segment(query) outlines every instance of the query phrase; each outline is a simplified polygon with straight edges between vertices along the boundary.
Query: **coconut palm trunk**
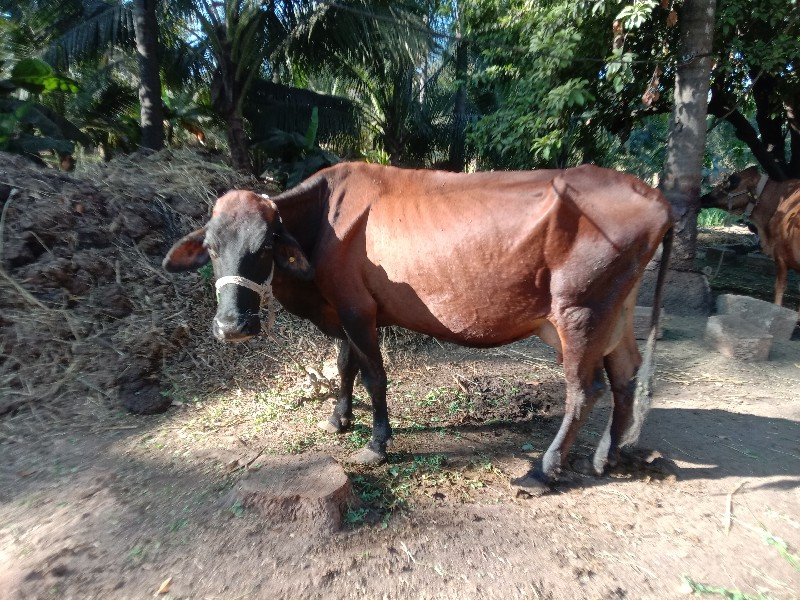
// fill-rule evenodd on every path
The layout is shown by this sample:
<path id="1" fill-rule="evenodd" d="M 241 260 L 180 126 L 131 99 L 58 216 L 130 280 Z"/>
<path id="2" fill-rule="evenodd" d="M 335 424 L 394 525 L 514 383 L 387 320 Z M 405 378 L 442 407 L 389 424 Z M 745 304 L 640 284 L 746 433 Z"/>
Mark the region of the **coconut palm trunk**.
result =
<path id="1" fill-rule="evenodd" d="M 163 108 L 161 94 L 160 69 L 158 39 L 158 25 L 156 17 L 156 5 L 158 0 L 135 0 L 134 12 L 136 46 L 140 73 L 139 84 L 139 96 L 141 109 L 140 120 L 142 135 L 141 146 L 155 150 L 160 150 L 164 145 Z"/>

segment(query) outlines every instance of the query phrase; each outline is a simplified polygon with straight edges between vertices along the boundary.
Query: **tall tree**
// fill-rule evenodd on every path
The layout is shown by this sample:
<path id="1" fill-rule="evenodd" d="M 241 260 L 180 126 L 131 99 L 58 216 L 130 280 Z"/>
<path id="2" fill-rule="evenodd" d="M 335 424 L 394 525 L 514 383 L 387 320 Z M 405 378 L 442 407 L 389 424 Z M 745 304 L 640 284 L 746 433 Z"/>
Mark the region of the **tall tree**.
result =
<path id="1" fill-rule="evenodd" d="M 227 123 L 227 130 L 234 168 L 245 171 L 251 170 L 245 119 L 241 110 L 255 77 L 269 78 L 278 83 L 302 86 L 308 84 L 310 74 L 324 72 L 335 75 L 361 69 L 375 60 L 412 54 L 419 45 L 419 35 L 415 28 L 414 12 L 409 10 L 410 3 L 386 0 L 343 0 L 333 3 L 308 0 L 275 0 L 267 3 L 254 0 L 199 0 L 194 11 L 194 32 L 199 29 L 198 44 L 203 46 L 211 58 L 208 71 L 212 73 L 212 103 Z"/>
<path id="2" fill-rule="evenodd" d="M 455 46 L 455 64 L 457 87 L 454 98 L 452 131 L 449 152 L 449 169 L 458 172 L 463 171 L 466 165 L 466 136 L 467 114 L 466 78 L 468 63 L 467 44 L 461 37 L 463 28 L 460 23 L 461 17 L 457 0 L 456 4 L 456 26 L 457 40 Z"/>
<path id="3" fill-rule="evenodd" d="M 156 6 L 159 0 L 135 0 L 134 12 L 135 16 L 135 27 L 136 49 L 139 66 L 139 96 L 141 111 L 140 115 L 141 131 L 141 143 L 143 147 L 159 151 L 164 146 L 164 137 L 162 91 L 161 86 L 158 35 L 158 23 L 156 17 Z"/>
<path id="4" fill-rule="evenodd" d="M 706 118 L 708 105 L 709 77 L 712 58 L 710 54 L 713 36 L 716 0 L 684 0 L 679 16 L 680 36 L 677 54 L 684 59 L 677 65 L 675 77 L 674 103 L 670 124 L 670 129 L 661 186 L 662 190 L 672 205 L 676 219 L 676 231 L 672 267 L 681 270 L 693 270 L 697 232 L 696 223 L 701 182 L 702 163 L 706 137 Z"/>
<path id="5" fill-rule="evenodd" d="M 727 121 L 732 125 L 736 136 L 748 145 L 757 161 L 773 179 L 800 178 L 800 27 L 800 7 L 795 0 L 720 0 L 714 44 L 717 65 L 713 71 L 709 112 L 718 119 Z"/>

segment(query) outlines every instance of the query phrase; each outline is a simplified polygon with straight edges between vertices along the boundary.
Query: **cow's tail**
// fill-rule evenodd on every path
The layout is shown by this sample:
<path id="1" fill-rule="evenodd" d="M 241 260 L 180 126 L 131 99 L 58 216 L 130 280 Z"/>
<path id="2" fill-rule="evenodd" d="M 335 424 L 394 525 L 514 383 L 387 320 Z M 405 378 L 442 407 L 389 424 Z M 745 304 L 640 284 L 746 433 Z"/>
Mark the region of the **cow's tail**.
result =
<path id="1" fill-rule="evenodd" d="M 670 227 L 665 234 L 662 243 L 662 255 L 656 281 L 650 330 L 643 355 L 641 365 L 636 376 L 636 385 L 633 402 L 632 422 L 623 439 L 621 445 L 633 444 L 637 442 L 646 416 L 651 407 L 655 366 L 655 349 L 663 298 L 664 285 L 671 253 L 674 235 L 674 228 Z"/>

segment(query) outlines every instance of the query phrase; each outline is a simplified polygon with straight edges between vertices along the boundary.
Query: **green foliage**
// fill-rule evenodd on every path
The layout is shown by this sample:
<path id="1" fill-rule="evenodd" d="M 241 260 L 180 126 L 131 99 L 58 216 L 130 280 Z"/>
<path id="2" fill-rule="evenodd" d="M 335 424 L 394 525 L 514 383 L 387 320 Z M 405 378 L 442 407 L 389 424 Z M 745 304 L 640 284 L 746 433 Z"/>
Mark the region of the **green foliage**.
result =
<path id="1" fill-rule="evenodd" d="M 312 150 L 315 145 L 317 133 L 319 125 L 319 114 L 318 107 L 314 106 L 312 110 L 312 113 L 308 128 L 305 137 L 305 150 Z"/>
<path id="2" fill-rule="evenodd" d="M 10 72 L 9 76 L 0 81 L 0 150 L 22 154 L 39 161 L 39 152 L 49 151 L 67 153 L 74 151 L 74 141 L 84 141 L 85 137 L 74 125 L 41 103 L 29 97 L 22 99 L 26 95 L 48 94 L 55 92 L 76 93 L 79 88 L 73 80 L 56 74 L 49 65 L 38 59 L 24 59 L 16 62 Z"/>
<path id="3" fill-rule="evenodd" d="M 728 225 L 737 218 L 732 216 L 728 212 L 718 208 L 707 208 L 700 211 L 697 222 L 699 228 L 705 228 L 722 227 Z"/>
<path id="4" fill-rule="evenodd" d="M 775 547 L 777 551 L 780 555 L 792 568 L 800 573 L 800 556 L 790 551 L 787 543 L 781 538 L 765 533 L 764 538 L 764 542 L 768 545 Z"/>
<path id="5" fill-rule="evenodd" d="M 719 596 L 728 600 L 771 600 L 772 597 L 760 593 L 756 596 L 744 593 L 737 590 L 731 590 L 727 588 L 712 586 L 696 582 L 688 576 L 684 576 L 684 580 L 693 593 L 699 595 L 704 595 Z"/>
<path id="6" fill-rule="evenodd" d="M 322 149 L 314 145 L 319 122 L 316 106 L 312 112 L 312 117 L 305 135 L 277 130 L 272 130 L 266 138 L 253 144 L 253 150 L 269 159 L 261 168 L 283 187 L 290 188 L 295 186 L 315 172 L 339 162 L 340 158 L 331 152 Z"/>
<path id="7" fill-rule="evenodd" d="M 600 46 L 602 42 L 601 28 L 608 18 L 585 19 L 594 2 L 567 2 L 540 4 L 533 11 L 524 0 L 477 0 L 465 4 L 465 19 L 469 34 L 477 38 L 479 47 L 478 66 L 470 80 L 471 92 L 482 115 L 470 128 L 469 135 L 478 150 L 481 165 L 485 167 L 524 168 L 567 164 L 571 154 L 580 146 L 586 145 L 583 133 L 598 98 L 598 89 L 603 83 L 598 77 L 598 66 L 573 60 L 583 56 L 606 56 L 608 51 Z M 497 26 L 487 29 L 484 24 L 497 22 Z M 604 17 L 602 9 L 597 16 Z"/>
<path id="8" fill-rule="evenodd" d="M 7 83 L 35 94 L 58 91 L 75 93 L 80 89 L 76 82 L 66 77 L 57 75 L 51 66 L 41 60 L 33 58 L 27 58 L 19 61 L 14 65 Z"/>

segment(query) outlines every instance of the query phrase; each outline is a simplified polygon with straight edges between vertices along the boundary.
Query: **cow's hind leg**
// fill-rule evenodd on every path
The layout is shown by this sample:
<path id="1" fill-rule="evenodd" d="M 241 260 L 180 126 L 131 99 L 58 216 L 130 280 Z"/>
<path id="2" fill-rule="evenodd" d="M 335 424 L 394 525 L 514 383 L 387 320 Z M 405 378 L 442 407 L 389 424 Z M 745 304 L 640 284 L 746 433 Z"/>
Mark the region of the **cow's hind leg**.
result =
<path id="1" fill-rule="evenodd" d="M 636 375 L 641 362 L 641 356 L 638 350 L 632 328 L 626 332 L 622 341 L 604 360 L 604 366 L 610 382 L 613 398 L 613 407 L 609 423 L 595 453 L 593 461 L 593 469 L 596 474 L 601 475 L 607 464 L 612 467 L 617 463 L 622 442 L 633 420 L 634 396 L 636 385 Z"/>
<path id="2" fill-rule="evenodd" d="M 564 368 L 567 391 L 565 414 L 559 431 L 548 449 L 543 456 L 540 464 L 523 477 L 512 481 L 512 485 L 521 493 L 537 496 L 549 490 L 549 485 L 555 481 L 575 439 L 598 397 L 602 396 L 606 388 L 605 379 L 601 365 L 601 353 L 595 348 L 589 348 L 586 339 L 586 330 L 579 331 L 573 336 L 561 334 L 564 359 Z"/>
<path id="3" fill-rule="evenodd" d="M 337 364 L 340 381 L 338 400 L 330 418 L 317 424 L 320 428 L 330 433 L 341 433 L 349 427 L 352 419 L 352 403 L 354 382 L 359 368 L 355 352 L 349 339 L 345 338 L 341 343 L 337 360 Z"/>

